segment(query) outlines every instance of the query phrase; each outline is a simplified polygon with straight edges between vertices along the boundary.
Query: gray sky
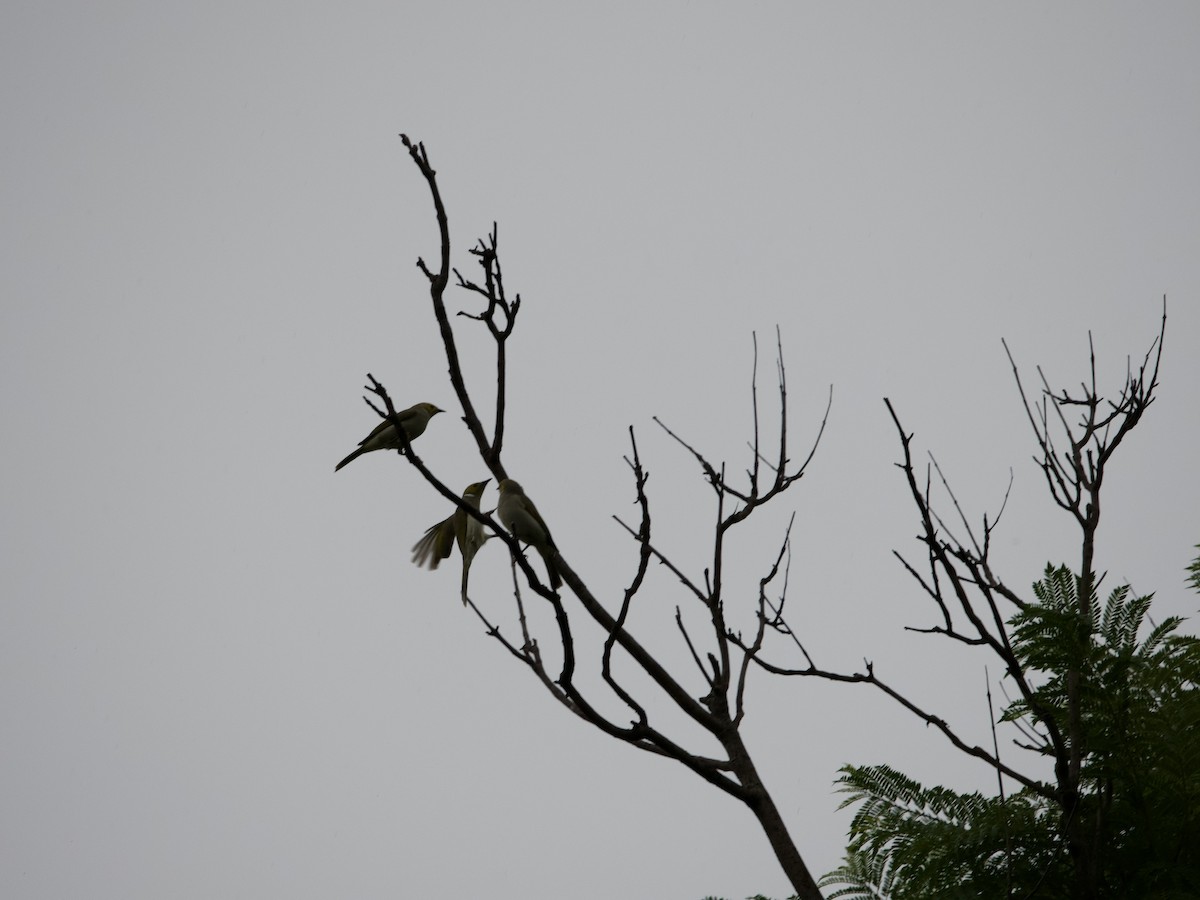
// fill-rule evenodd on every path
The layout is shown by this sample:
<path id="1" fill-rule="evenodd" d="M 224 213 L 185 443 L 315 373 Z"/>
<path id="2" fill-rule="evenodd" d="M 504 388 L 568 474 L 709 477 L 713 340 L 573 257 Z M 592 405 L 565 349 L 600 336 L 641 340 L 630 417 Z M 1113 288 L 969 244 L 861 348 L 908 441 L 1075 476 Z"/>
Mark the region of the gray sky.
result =
<path id="1" fill-rule="evenodd" d="M 1013 468 L 1016 481 L 995 554 L 1007 581 L 1021 587 L 1077 553 L 1070 523 L 1046 498 L 1000 340 L 1005 336 L 1029 378 L 1039 362 L 1056 385 L 1074 385 L 1086 374 L 1088 328 L 1094 333 L 1103 385 L 1114 387 L 1155 336 L 1164 293 L 1170 317 L 1160 399 L 1111 470 L 1100 551 L 1111 578 L 1157 594 L 1155 617 L 1196 612 L 1182 573 L 1200 539 L 1196 396 L 1200 375 L 1200 9 L 1191 3 L 1142 5 L 712 4 L 298 4 L 8 3 L 0 15 L 2 236 L 0 606 L 0 892 L 5 897 L 457 897 L 690 898 L 788 892 L 765 840 L 744 808 L 681 768 L 607 740 L 555 705 L 457 603 L 457 562 L 435 574 L 410 567 L 407 548 L 446 508 L 400 459 L 375 453 L 334 476 L 333 466 L 374 424 L 359 390 L 370 370 L 403 402 L 454 403 L 416 258 L 437 253 L 429 196 L 395 134 L 424 139 L 442 180 L 461 270 L 473 269 L 466 249 L 498 219 L 508 285 L 525 298 L 512 351 L 507 467 L 537 501 L 571 565 L 615 606 L 635 553 L 610 515 L 632 515 L 626 426 L 637 427 L 663 545 L 699 576 L 713 505 L 694 464 L 650 422 L 655 414 L 732 469 L 745 468 L 752 331 L 764 346 L 760 388 L 773 382 L 768 342 L 776 323 L 784 334 L 797 455 L 815 431 L 830 383 L 836 392 L 828 433 L 808 477 L 735 544 L 732 593 L 747 596 L 795 510 L 792 622 L 822 664 L 851 670 L 864 658 L 975 740 L 988 740 L 983 659 L 901 630 L 932 615 L 890 552 L 920 553 L 882 397 L 891 396 L 922 453 L 932 448 L 973 517 L 997 509 Z M 837 865 L 848 821 L 830 787 L 839 764 L 889 761 L 921 778 L 988 790 L 993 778 L 866 690 L 754 679 L 746 735 L 804 856 L 817 873 Z M 455 412 L 436 419 L 419 446 L 451 485 L 484 477 Z M 681 593 L 656 572 L 638 607 L 639 627 L 703 693 L 669 621 Z M 474 594 L 500 619 L 507 607 L 507 561 L 491 546 L 478 560 Z M 487 359 L 470 361 L 478 398 L 491 396 Z"/>

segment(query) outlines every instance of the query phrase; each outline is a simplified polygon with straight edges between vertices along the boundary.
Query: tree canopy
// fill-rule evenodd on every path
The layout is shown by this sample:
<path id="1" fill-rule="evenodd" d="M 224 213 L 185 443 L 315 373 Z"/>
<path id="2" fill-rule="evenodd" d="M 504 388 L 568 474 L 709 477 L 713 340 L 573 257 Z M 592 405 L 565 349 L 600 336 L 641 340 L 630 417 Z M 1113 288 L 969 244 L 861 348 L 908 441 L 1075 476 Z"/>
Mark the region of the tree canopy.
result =
<path id="1" fill-rule="evenodd" d="M 830 898 L 1068 898 L 1080 896 L 1074 861 L 1064 837 L 1063 816 L 1070 817 L 1095 844 L 1095 897 L 1177 898 L 1200 895 L 1200 639 L 1177 633 L 1183 619 L 1172 616 L 1155 625 L 1149 615 L 1152 595 L 1136 596 L 1126 584 L 1113 589 L 1103 603 L 1094 590 L 1080 603 L 1081 579 L 1066 566 L 1049 567 L 1033 589 L 1038 600 L 1010 617 L 1013 652 L 1025 670 L 1038 676 L 1033 698 L 1012 700 L 1000 719 L 1015 724 L 1027 739 L 1019 746 L 1044 758 L 1052 755 L 1047 726 L 1066 732 L 1075 726 L 1083 746 L 1078 803 L 1064 811 L 1054 801 L 1054 790 L 1023 787 L 1011 795 L 988 796 L 923 785 L 885 764 L 844 767 L 839 783 L 848 804 L 856 806 L 845 864 L 821 880 Z M 1078 724 L 1069 723 L 1071 672 L 1078 675 Z M 1199 591 L 1200 557 L 1192 566 L 1191 585 Z"/>

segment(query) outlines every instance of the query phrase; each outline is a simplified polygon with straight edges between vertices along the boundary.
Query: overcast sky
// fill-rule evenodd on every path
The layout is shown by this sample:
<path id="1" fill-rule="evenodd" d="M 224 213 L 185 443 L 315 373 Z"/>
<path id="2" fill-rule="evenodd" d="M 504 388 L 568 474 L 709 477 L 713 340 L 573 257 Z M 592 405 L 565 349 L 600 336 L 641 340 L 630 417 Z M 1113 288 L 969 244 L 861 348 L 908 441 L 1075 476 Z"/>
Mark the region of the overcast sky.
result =
<path id="1" fill-rule="evenodd" d="M 507 467 L 536 500 L 570 563 L 615 610 L 636 550 L 610 516 L 633 516 L 627 426 L 637 428 L 662 545 L 700 580 L 715 510 L 695 463 L 651 422 L 655 415 L 734 472 L 748 466 L 752 332 L 761 338 L 760 395 L 770 418 L 773 328 L 783 330 L 796 456 L 808 449 L 832 384 L 835 398 L 825 439 L 805 479 L 733 541 L 728 604 L 742 614 L 794 511 L 791 621 L 822 665 L 849 670 L 872 658 L 880 672 L 978 741 L 989 741 L 983 658 L 903 630 L 933 617 L 891 550 L 921 557 L 883 396 L 891 397 L 922 456 L 932 449 L 976 522 L 1015 484 L 994 553 L 1006 582 L 1024 589 L 1049 562 L 1077 562 L 1077 534 L 1047 498 L 1000 338 L 1032 381 L 1038 363 L 1057 386 L 1083 380 L 1093 331 L 1102 388 L 1111 390 L 1157 335 L 1164 294 L 1169 316 L 1160 400 L 1115 460 L 1106 489 L 1099 562 L 1113 581 L 1156 593 L 1154 617 L 1197 612 L 1183 574 L 1200 538 L 1200 415 L 1200 6 L 1179 4 L 977 4 L 53 3 L 7 2 L 0 14 L 0 247 L 0 460 L 0 895 L 16 898 L 672 898 L 785 896 L 789 888 L 749 812 L 681 767 L 615 743 L 563 711 L 457 602 L 457 558 L 436 574 L 410 566 L 408 547 L 449 509 L 399 457 L 377 452 L 332 472 L 376 420 L 359 398 L 369 370 L 405 405 L 428 400 L 448 409 L 419 441 L 425 458 L 456 488 L 485 476 L 459 417 L 416 257 L 437 258 L 429 194 L 396 135 L 424 140 L 445 190 L 458 268 L 473 271 L 467 248 L 498 220 L 507 285 L 524 299 L 511 350 Z M 888 762 L 922 779 L 988 791 L 995 779 L 867 690 L 753 678 L 745 734 L 804 857 L 817 874 L 838 865 L 849 820 L 831 786 L 840 764 Z M 670 621 L 685 596 L 658 570 L 639 601 L 637 627 L 699 696 L 704 690 Z M 476 562 L 474 596 L 509 628 L 506 555 L 492 544 Z M 457 318 L 477 399 L 492 395 L 487 344 Z M 457 291 L 450 309 L 478 309 L 474 298 Z"/>

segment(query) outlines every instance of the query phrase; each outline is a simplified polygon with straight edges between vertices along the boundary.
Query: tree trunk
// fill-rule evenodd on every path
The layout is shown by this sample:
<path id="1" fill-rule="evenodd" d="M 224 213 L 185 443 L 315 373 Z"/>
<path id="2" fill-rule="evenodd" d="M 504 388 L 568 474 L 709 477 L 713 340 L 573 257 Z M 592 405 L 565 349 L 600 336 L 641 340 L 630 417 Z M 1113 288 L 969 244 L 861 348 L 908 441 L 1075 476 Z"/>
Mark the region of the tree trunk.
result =
<path id="1" fill-rule="evenodd" d="M 783 820 L 770 795 L 763 784 L 738 732 L 734 731 L 723 738 L 722 742 L 729 756 L 733 772 L 748 794 L 743 800 L 757 818 L 775 853 L 778 861 L 800 900 L 824 900 L 818 886 L 790 836 Z"/>

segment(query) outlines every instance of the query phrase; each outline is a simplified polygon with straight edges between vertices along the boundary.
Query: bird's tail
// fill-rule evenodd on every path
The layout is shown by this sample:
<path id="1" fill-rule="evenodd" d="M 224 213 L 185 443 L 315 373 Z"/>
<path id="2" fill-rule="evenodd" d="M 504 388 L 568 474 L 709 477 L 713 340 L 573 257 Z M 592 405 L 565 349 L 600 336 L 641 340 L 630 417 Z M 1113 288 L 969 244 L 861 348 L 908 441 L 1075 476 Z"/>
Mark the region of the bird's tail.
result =
<path id="1" fill-rule="evenodd" d="M 471 560 L 464 555 L 461 580 L 461 597 L 464 607 L 467 605 L 468 595 L 467 595 L 469 571 Z"/>
<path id="2" fill-rule="evenodd" d="M 549 550 L 544 550 L 538 549 L 546 566 L 551 589 L 556 591 L 562 586 L 562 580 L 553 560 L 553 552 Z"/>
<path id="3" fill-rule="evenodd" d="M 365 447 L 359 447 L 338 463 L 335 467 L 335 472 L 342 468 L 365 452 L 367 452 Z"/>

